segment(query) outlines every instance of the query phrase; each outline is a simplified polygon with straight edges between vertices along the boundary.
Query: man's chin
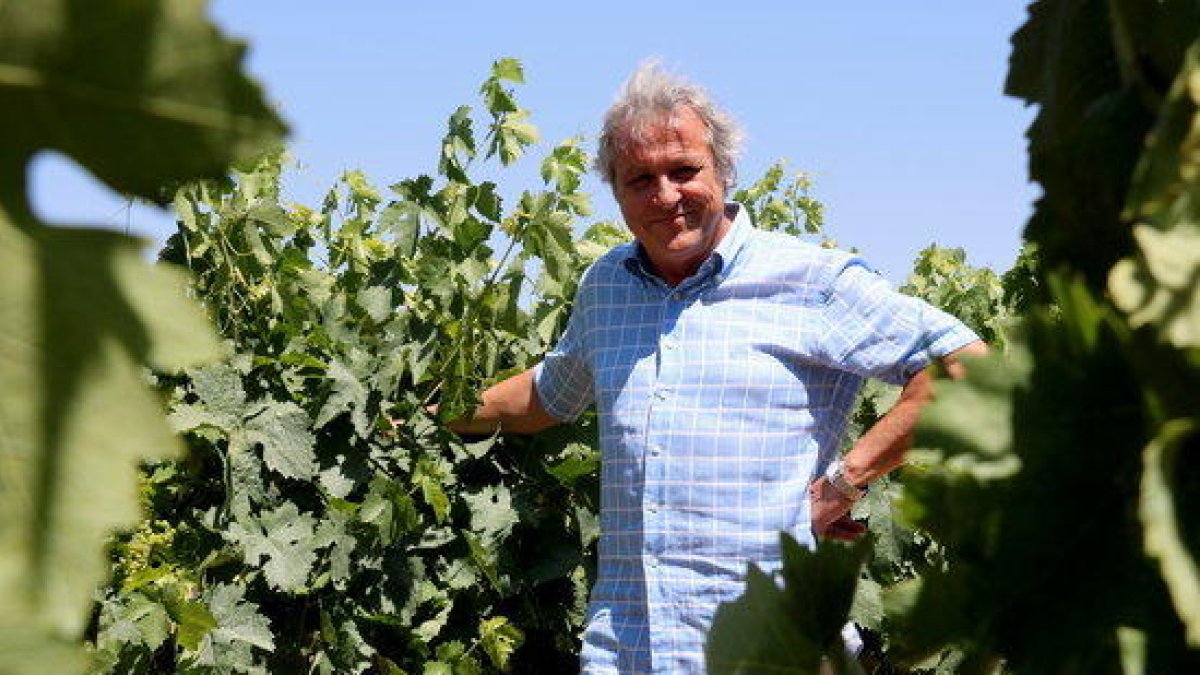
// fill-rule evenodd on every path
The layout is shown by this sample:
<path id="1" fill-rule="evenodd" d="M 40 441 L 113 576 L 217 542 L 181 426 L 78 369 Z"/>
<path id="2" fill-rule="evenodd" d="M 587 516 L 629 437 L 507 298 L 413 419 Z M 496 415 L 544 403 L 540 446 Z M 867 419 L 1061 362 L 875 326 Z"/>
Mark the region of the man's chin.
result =
<path id="1" fill-rule="evenodd" d="M 666 246 L 667 250 L 674 254 L 681 255 L 685 255 L 689 253 L 696 253 L 705 247 L 705 240 L 701 231 L 697 230 L 687 230 L 680 233 L 669 241 Z"/>

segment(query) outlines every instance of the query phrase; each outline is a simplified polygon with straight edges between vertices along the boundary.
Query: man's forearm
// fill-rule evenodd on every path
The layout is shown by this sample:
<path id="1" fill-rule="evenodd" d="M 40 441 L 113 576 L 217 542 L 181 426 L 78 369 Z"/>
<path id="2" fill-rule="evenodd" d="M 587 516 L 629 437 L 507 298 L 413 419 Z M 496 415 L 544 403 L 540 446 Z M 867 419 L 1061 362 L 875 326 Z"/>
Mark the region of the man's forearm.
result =
<path id="1" fill-rule="evenodd" d="M 843 460 L 845 478 L 853 485 L 863 487 L 901 465 L 905 460 L 905 455 L 912 443 L 914 432 L 921 410 L 933 397 L 933 376 L 928 368 L 915 376 L 905 385 L 897 402 L 882 418 L 863 435 Z M 982 355 L 988 350 L 983 342 L 975 342 L 965 346 L 942 359 L 942 363 L 951 377 L 957 379 L 963 376 L 965 370 L 959 357 L 966 355 Z"/>
<path id="2" fill-rule="evenodd" d="M 506 433 L 534 433 L 560 422 L 546 411 L 538 398 L 533 379 L 533 370 L 531 369 L 500 382 L 485 390 L 481 396 L 482 402 L 471 418 L 450 421 L 449 427 L 458 434 L 490 434 L 499 430 Z"/>

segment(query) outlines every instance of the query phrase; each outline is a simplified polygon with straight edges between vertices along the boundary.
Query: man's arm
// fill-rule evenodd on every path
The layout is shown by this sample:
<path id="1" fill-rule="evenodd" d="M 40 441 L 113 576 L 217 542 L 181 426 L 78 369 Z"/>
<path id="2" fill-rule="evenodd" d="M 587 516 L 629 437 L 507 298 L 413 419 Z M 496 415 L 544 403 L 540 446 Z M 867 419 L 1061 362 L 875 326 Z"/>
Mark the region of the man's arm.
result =
<path id="1" fill-rule="evenodd" d="M 498 430 L 507 433 L 534 433 L 560 422 L 550 415 L 541 404 L 534 383 L 533 368 L 493 385 L 482 393 L 482 402 L 471 418 L 451 421 L 448 426 L 458 434 L 491 434 Z"/>
<path id="2" fill-rule="evenodd" d="M 925 369 L 911 378 L 903 388 L 896 404 L 866 432 L 843 458 L 843 475 L 851 485 L 861 488 L 903 464 L 906 453 L 912 443 L 913 433 L 921 410 L 933 397 L 933 377 L 930 367 Z M 844 518 L 854 503 L 828 482 L 827 478 L 821 477 L 811 487 L 813 529 L 819 535 L 834 538 L 852 538 L 861 533 L 862 528 L 849 522 Z M 975 341 L 943 357 L 941 361 L 951 378 L 959 379 L 966 373 L 960 357 L 981 355 L 987 352 L 987 346 L 981 341 Z"/>

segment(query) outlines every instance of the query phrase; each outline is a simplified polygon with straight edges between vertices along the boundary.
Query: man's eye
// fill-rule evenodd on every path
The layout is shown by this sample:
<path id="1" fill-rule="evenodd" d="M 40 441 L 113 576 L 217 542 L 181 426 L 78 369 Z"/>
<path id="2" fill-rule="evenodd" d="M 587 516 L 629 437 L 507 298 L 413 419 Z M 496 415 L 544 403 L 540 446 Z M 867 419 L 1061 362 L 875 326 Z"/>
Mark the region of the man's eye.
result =
<path id="1" fill-rule="evenodd" d="M 635 177 L 627 181 L 628 186 L 635 189 L 647 186 L 651 180 L 650 176 L 644 174 Z"/>
<path id="2" fill-rule="evenodd" d="M 672 177 L 677 180 L 687 180 L 696 176 L 701 171 L 700 167 L 689 166 L 687 167 L 682 167 L 677 169 L 672 172 Z"/>

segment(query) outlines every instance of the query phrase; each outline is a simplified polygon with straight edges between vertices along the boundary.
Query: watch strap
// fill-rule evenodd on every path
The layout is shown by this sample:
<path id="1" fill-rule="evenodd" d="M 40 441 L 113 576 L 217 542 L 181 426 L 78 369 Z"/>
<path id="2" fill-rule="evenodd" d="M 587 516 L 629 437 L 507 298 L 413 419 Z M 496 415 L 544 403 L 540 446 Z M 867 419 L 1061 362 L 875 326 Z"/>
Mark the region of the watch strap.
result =
<path id="1" fill-rule="evenodd" d="M 825 477 L 830 485 L 847 499 L 853 501 L 857 501 L 863 498 L 867 493 L 867 489 L 855 486 L 846 479 L 844 471 L 844 464 L 840 458 L 831 463 L 825 473 Z"/>

